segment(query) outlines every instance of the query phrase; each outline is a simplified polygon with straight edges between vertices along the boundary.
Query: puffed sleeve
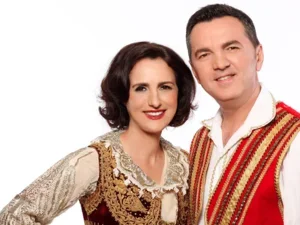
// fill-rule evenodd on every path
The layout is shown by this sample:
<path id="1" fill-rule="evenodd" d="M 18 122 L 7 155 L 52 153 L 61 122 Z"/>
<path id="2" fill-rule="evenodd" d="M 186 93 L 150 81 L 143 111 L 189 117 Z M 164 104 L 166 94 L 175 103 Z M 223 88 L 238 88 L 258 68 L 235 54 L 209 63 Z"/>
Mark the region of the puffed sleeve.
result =
<path id="1" fill-rule="evenodd" d="M 300 224 L 300 213 L 299 215 L 300 209 L 300 166 L 299 162 L 300 154 L 300 134 L 299 132 L 291 144 L 290 148 L 284 160 L 280 173 L 280 188 L 283 205 L 284 225 L 293 225 Z"/>
<path id="2" fill-rule="evenodd" d="M 9 204 L 4 207 L 0 213 L 0 225 L 41 225 L 50 224 L 52 220 L 77 202 L 77 200 L 86 195 L 91 193 L 96 189 L 99 173 L 98 155 L 95 149 L 91 148 L 83 148 L 68 155 L 54 165 L 12 200 Z"/>

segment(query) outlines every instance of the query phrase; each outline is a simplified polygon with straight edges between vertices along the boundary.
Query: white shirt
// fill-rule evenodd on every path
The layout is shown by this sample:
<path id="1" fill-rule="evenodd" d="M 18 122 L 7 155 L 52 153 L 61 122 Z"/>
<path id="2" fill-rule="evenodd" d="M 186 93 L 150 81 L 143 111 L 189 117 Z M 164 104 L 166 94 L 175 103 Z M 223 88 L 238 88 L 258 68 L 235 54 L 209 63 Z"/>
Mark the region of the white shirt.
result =
<path id="1" fill-rule="evenodd" d="M 264 126 L 274 119 L 276 111 L 276 103 L 272 95 L 266 88 L 262 87 L 261 91 L 255 103 L 242 126 L 234 133 L 225 146 L 223 146 L 222 132 L 221 128 L 222 118 L 219 110 L 214 118 L 204 121 L 203 124 L 210 129 L 209 135 L 214 143 L 214 147 L 211 158 L 208 170 L 204 193 L 204 201 L 202 213 L 200 217 L 199 225 L 204 225 L 204 214 L 209 197 L 210 182 L 212 184 L 212 188 L 214 189 L 220 177 L 225 164 L 230 158 L 235 151 L 240 140 L 254 129 Z M 284 225 L 300 225 L 300 133 L 296 137 L 293 141 L 281 167 L 279 184 L 284 207 Z M 228 151 L 227 156 L 224 156 L 218 163 L 218 160 Z M 213 177 L 213 171 L 215 167 L 215 172 Z"/>

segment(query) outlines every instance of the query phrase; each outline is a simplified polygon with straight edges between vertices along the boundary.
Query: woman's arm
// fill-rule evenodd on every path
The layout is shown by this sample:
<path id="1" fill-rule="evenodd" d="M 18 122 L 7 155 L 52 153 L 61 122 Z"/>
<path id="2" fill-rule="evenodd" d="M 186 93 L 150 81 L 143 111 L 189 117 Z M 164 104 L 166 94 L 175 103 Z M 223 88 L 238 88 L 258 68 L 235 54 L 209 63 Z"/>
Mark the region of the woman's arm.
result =
<path id="1" fill-rule="evenodd" d="M 99 173 L 98 155 L 95 149 L 91 148 L 84 148 L 70 154 L 58 162 L 48 170 L 12 200 L 0 213 L 0 225 L 43 225 L 51 223 L 52 220 L 74 204 L 81 197 L 92 192 L 96 189 Z"/>

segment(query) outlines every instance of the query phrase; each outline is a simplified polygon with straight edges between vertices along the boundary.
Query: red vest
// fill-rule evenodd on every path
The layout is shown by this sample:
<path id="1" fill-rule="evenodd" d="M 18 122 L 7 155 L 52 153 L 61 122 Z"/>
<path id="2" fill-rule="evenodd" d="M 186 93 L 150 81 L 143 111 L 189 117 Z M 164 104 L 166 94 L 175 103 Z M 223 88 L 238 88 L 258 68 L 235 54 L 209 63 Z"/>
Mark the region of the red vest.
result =
<path id="1" fill-rule="evenodd" d="M 223 171 L 221 176 L 215 189 L 211 192 L 206 209 L 203 209 L 203 196 L 205 184 L 206 180 L 206 176 L 214 144 L 208 136 L 209 130 L 203 126 L 196 134 L 191 145 L 190 162 L 190 173 L 191 177 L 190 188 L 190 203 L 189 224 L 198 225 L 202 210 L 204 210 L 205 219 L 207 224 L 222 225 L 232 224 L 255 225 L 283 225 L 283 205 L 279 188 L 279 174 L 282 163 L 291 143 L 300 129 L 300 114 L 283 103 L 278 103 L 276 107 L 276 116 L 270 123 L 263 127 L 253 130 L 251 134 L 241 140 L 227 165 Z"/>

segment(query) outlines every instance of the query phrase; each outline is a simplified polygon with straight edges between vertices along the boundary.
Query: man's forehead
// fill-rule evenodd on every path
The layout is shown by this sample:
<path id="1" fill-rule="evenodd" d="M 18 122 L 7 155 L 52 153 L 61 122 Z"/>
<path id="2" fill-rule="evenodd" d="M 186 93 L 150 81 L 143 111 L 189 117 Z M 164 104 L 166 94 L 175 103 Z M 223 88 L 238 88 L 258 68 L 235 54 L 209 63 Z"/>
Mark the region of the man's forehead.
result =
<path id="1" fill-rule="evenodd" d="M 214 19 L 209 21 L 201 22 L 197 23 L 192 30 L 191 35 L 192 37 L 193 33 L 202 34 L 212 34 L 216 33 L 216 34 L 221 31 L 223 32 L 226 31 L 233 31 L 231 30 L 240 31 L 244 31 L 245 29 L 243 24 L 237 18 L 229 16 L 224 16 L 226 17 L 216 18 Z"/>
<path id="2" fill-rule="evenodd" d="M 195 45 L 211 44 L 212 42 L 217 43 L 221 45 L 225 43 L 234 40 L 240 41 L 238 40 L 243 39 L 247 37 L 244 27 L 241 22 L 236 19 L 232 17 L 227 18 L 223 17 L 207 22 L 203 22 L 196 24 L 191 33 L 190 40 L 192 47 Z M 223 21 L 220 19 L 224 19 Z"/>

